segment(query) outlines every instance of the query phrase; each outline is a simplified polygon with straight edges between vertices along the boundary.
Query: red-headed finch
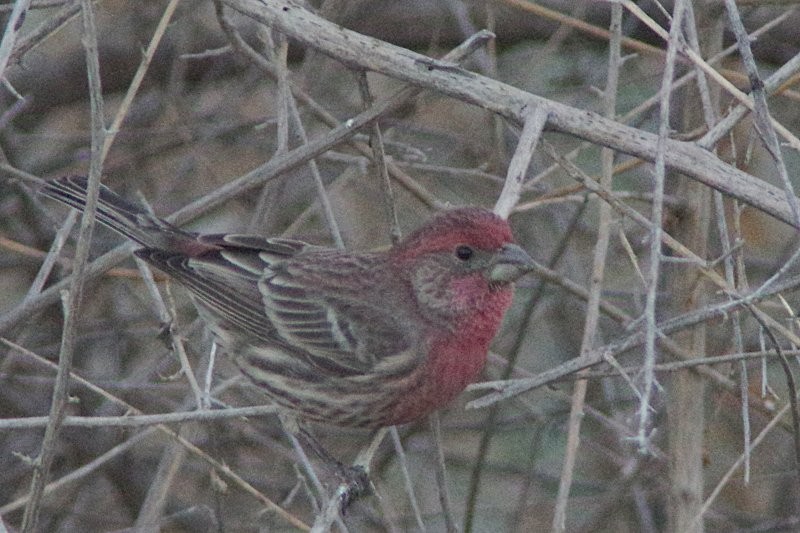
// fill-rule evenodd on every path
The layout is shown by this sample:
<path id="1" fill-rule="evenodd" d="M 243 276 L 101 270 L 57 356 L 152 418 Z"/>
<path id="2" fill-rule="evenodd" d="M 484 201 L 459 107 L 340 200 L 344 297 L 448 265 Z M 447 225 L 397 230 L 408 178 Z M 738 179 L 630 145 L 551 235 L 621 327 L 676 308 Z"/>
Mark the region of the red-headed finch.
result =
<path id="1" fill-rule="evenodd" d="M 243 373 L 277 404 L 303 419 L 342 426 L 381 427 L 417 420 L 450 401 L 480 374 L 491 342 L 512 299 L 513 282 L 531 269 L 532 259 L 515 243 L 508 223 L 487 210 L 471 207 L 443 211 L 384 253 L 352 252 L 311 245 L 295 240 L 236 234 L 196 234 L 177 228 L 101 186 L 97 215 L 99 221 L 144 247 L 134 253 L 188 288 L 203 320 L 214 333 L 218 345 L 233 358 Z M 46 184 L 40 192 L 81 211 L 86 205 L 86 179 L 66 176 Z"/>

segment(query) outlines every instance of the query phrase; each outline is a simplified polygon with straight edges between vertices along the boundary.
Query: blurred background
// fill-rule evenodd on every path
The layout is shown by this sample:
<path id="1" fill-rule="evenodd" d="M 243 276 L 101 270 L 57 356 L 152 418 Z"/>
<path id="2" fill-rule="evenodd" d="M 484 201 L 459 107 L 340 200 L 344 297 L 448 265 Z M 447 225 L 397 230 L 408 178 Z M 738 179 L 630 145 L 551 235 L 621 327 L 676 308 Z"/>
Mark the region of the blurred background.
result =
<path id="1" fill-rule="evenodd" d="M 744 314 L 710 318 L 686 335 L 703 336 L 701 352 L 696 341 L 675 337 L 694 357 L 765 351 L 748 361 L 714 365 L 709 372 L 659 372 L 653 403 L 651 451 L 640 454 L 636 441 L 643 348 L 637 347 L 618 356 L 630 380 L 602 366 L 607 375 L 590 377 L 566 517 L 567 531 L 668 531 L 672 524 L 670 463 L 683 452 L 670 432 L 677 419 L 693 424 L 702 439 L 701 476 L 703 499 L 714 496 L 703 516 L 707 531 L 792 531 L 800 527 L 793 427 L 785 415 L 751 453 L 749 481 L 740 469 L 723 478 L 744 451 L 741 379 L 748 397 L 751 440 L 763 430 L 787 401 L 786 377 L 757 321 Z M 291 118 L 287 129 L 278 85 L 261 64 L 229 40 L 211 0 L 181 0 L 171 18 L 103 166 L 103 182 L 124 197 L 146 199 L 156 213 L 166 216 L 304 142 Z M 16 312 L 37 288 L 33 282 L 67 210 L 34 194 L 34 179 L 87 173 L 90 151 L 90 114 L 79 2 L 34 0 L 23 22 L 0 95 L 0 317 Z M 332 0 L 312 3 L 318 14 L 345 27 L 433 57 L 441 56 L 477 30 L 489 27 L 498 37 L 464 63 L 471 70 L 568 106 L 601 112 L 609 64 L 609 3 L 589 2 Z M 294 531 L 294 526 L 187 449 L 153 428 L 64 428 L 58 438 L 50 488 L 41 505 L 40 531 L 123 531 L 156 515 L 161 531 Z M 464 531 L 541 531 L 550 529 L 565 453 L 573 380 L 565 380 L 480 410 L 465 410 L 465 402 L 480 395 L 468 392 L 441 414 L 443 448 L 454 523 Z M 598 225 L 598 201 L 539 150 L 534 155 L 521 202 L 510 218 L 520 245 L 559 275 L 555 280 L 529 276 L 519 283 L 514 306 L 495 342 L 483 379 L 532 376 L 580 355 L 587 301 L 564 287 L 569 281 L 588 289 Z M 405 234 L 444 204 L 494 206 L 520 131 L 485 110 L 428 90 L 380 122 L 388 158 L 408 179 L 391 181 L 400 225 Z M 191 410 L 194 400 L 163 321 L 129 257 L 119 268 L 90 282 L 80 314 L 74 373 L 147 414 Z M 715 207 L 709 191 L 672 174 L 666 189 L 664 228 L 710 262 L 724 255 L 718 218 L 728 219 L 739 281 L 754 287 L 780 268 L 798 245 L 794 230 L 764 214 L 726 199 Z M 319 503 L 274 416 L 172 425 L 184 437 L 299 520 L 311 525 Z M 344 519 L 350 531 L 391 531 L 447 529 L 435 477 L 436 447 L 427 423 L 398 428 L 420 517 L 416 518 L 395 449 L 389 437 L 378 449 L 371 474 L 378 493 L 355 502 Z M 307 163 L 190 220 L 185 226 L 197 230 L 284 235 L 333 246 L 313 174 Z M 365 153 L 343 143 L 314 160 L 347 249 L 368 249 L 389 245 L 390 228 L 380 176 Z M 102 84 L 107 124 L 119 109 L 170 2 L 103 0 L 95 4 Z M 602 297 L 631 317 L 626 324 L 607 314 L 600 316 L 596 347 L 626 339 L 644 310 L 649 241 L 646 229 L 614 213 Z M 290 41 L 287 55 L 289 80 L 316 103 L 296 102 L 307 138 L 317 139 L 330 131 L 317 109 L 343 122 L 365 108 L 356 73 L 324 55 Z M 645 104 L 661 87 L 666 44 L 627 10 L 621 26 L 625 41 L 616 100 L 617 119 L 645 131 L 658 131 L 658 104 Z M 47 416 L 56 372 L 30 353 L 4 344 L 0 349 L 0 418 Z M 11 532 L 20 526 L 32 473 L 30 461 L 40 450 L 44 428 L 0 428 L 0 518 Z M 800 20 L 794 5 L 740 3 L 747 31 L 766 28 L 752 45 L 764 78 L 800 51 L 796 30 Z M 664 319 L 726 299 L 687 262 L 665 260 L 659 287 L 659 316 Z M 56 363 L 64 318 L 57 302 L 2 330 L 2 338 Z M 747 117 L 717 145 L 717 156 L 758 178 L 778 185 L 778 173 Z M 616 153 L 613 189 L 621 200 L 650 218 L 653 166 Z M 179 309 L 171 332 L 186 342 L 189 361 L 201 382 L 208 364 L 209 343 L 184 292 L 158 284 Z M 733 43 L 721 1 L 695 2 L 695 17 L 704 58 Z M 695 83 L 688 83 L 671 99 L 674 137 L 693 141 L 705 132 Z M 215 365 L 216 398 L 230 406 L 260 405 L 265 400 L 223 357 Z M 227 9 L 224 20 L 263 61 L 280 64 L 280 37 Z M 601 147 L 552 131 L 543 137 L 590 176 L 601 175 Z M 73 380 L 68 415 L 119 416 L 127 409 Z M 768 101 L 774 118 L 793 133 L 800 129 L 797 86 L 788 83 Z M 336 456 L 350 462 L 370 435 L 320 427 L 317 434 Z M 795 332 L 796 296 L 789 289 L 761 307 Z M 736 52 L 723 56 L 714 66 L 738 88 L 750 90 Z M 374 99 L 393 94 L 404 85 L 381 75 L 366 75 Z M 73 232 L 47 283 L 68 276 L 75 242 Z M 122 239 L 103 228 L 95 232 L 93 259 L 119 245 Z M 679 389 L 701 402 L 700 417 L 669 405 Z M 638 5 L 662 27 L 670 28 L 665 14 L 653 2 Z M 731 98 L 712 89 L 720 117 L 731 107 Z M 691 375 L 693 389 L 674 388 L 678 375 Z M 784 150 L 788 169 L 798 168 L 798 154 Z M 5 28 L 13 2 L 4 2 L 0 14 Z M 364 146 L 370 140 L 366 130 L 353 138 Z M 692 71 L 686 63 L 677 64 L 678 77 Z M 742 346 L 737 348 L 735 322 L 741 326 Z M 658 362 L 675 361 L 665 349 Z M 783 349 L 795 347 L 780 336 Z"/>

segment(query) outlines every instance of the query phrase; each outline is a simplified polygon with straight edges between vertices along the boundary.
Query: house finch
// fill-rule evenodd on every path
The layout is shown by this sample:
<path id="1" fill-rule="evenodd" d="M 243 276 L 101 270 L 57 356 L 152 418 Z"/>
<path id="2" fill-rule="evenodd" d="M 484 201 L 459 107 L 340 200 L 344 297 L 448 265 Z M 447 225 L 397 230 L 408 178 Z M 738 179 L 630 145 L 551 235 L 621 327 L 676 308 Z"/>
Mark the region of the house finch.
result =
<path id="1" fill-rule="evenodd" d="M 243 373 L 278 405 L 303 419 L 337 425 L 374 428 L 405 423 L 421 418 L 450 401 L 476 378 L 484 365 L 489 346 L 512 299 L 512 282 L 530 270 L 532 259 L 515 243 L 508 223 L 485 209 L 470 207 L 443 211 L 386 252 L 351 252 L 312 245 L 296 240 L 237 234 L 199 234 L 186 231 L 157 218 L 102 186 L 97 211 L 98 220 L 144 247 L 134 253 L 188 288 L 201 317 L 215 335 L 216 343 L 232 357 Z M 40 192 L 81 211 L 86 205 L 86 178 L 66 177 L 47 183 Z"/>

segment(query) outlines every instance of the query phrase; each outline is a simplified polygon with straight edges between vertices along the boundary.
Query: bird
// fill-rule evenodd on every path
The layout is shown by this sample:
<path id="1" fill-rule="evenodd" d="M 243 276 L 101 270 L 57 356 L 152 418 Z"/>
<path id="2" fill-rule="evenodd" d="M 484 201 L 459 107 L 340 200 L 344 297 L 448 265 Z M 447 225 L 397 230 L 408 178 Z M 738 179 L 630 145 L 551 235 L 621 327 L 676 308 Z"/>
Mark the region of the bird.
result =
<path id="1" fill-rule="evenodd" d="M 216 344 L 233 360 L 244 375 L 284 412 L 300 420 L 344 427 L 379 428 L 415 422 L 448 404 L 482 373 L 490 346 L 512 301 L 514 282 L 533 269 L 533 259 L 515 241 L 508 222 L 485 208 L 463 207 L 443 210 L 391 247 L 381 251 L 348 251 L 286 238 L 230 233 L 203 234 L 187 231 L 155 216 L 143 206 L 127 200 L 100 184 L 96 215 L 98 221 L 141 246 L 133 253 L 187 289 L 202 321 L 212 333 Z M 43 195 L 83 212 L 87 204 L 87 179 L 82 176 L 67 176 L 48 181 L 40 190 Z"/>

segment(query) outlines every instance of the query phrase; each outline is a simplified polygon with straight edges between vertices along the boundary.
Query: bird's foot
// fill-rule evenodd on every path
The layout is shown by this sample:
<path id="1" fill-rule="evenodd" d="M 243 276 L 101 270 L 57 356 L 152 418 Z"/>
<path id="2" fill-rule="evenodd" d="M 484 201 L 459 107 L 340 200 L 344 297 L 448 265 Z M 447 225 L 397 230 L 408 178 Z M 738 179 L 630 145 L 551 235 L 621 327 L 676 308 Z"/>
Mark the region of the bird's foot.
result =
<path id="1" fill-rule="evenodd" d="M 361 465 L 346 465 L 337 461 L 336 472 L 336 476 L 340 482 L 337 492 L 340 502 L 340 511 L 343 516 L 348 508 L 356 499 L 369 493 L 371 487 L 371 483 L 367 471 Z"/>

